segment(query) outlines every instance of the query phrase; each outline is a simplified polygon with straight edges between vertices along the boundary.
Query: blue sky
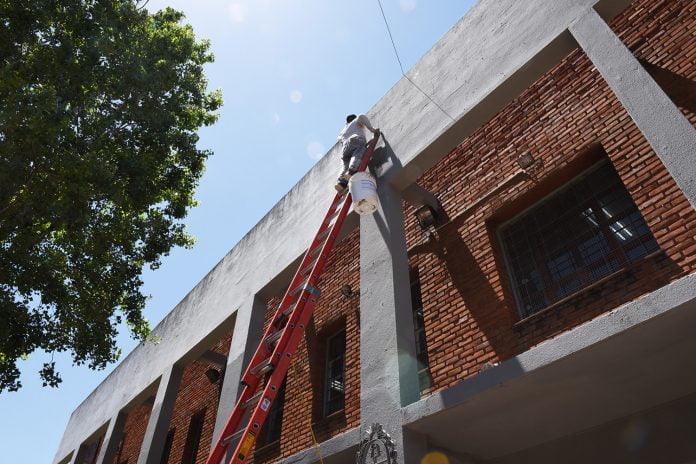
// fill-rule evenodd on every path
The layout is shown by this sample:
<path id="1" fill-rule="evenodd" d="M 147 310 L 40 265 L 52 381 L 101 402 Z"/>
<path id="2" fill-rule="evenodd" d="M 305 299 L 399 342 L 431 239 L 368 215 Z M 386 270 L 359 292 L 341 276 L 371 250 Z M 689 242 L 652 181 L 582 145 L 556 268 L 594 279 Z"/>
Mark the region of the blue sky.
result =
<path id="1" fill-rule="evenodd" d="M 347 114 L 367 111 L 401 76 L 376 0 L 329 1 L 318 0 L 151 0 L 146 7 L 152 11 L 168 6 L 184 11 L 198 38 L 209 38 L 217 61 L 206 68 L 210 89 L 222 88 L 224 103 L 217 125 L 202 130 L 199 146 L 214 151 L 196 194 L 199 204 L 185 220 L 189 231 L 198 241 L 192 250 L 174 250 L 157 271 L 145 271 L 143 291 L 151 296 L 145 315 L 155 326 L 186 294 L 300 178 L 332 146 Z M 0 463 L 51 463 L 72 410 L 107 376 L 114 366 L 98 372 L 72 365 L 69 355 L 54 356 L 64 380 L 58 389 L 42 388 L 37 373 L 42 363 L 50 360 L 50 355 L 36 352 L 21 364 L 23 388 L 20 392 L 0 394 Z M 469 8 L 474 0 L 382 0 L 405 69 L 409 69 Z M 125 332 L 118 338 L 125 355 L 136 345 Z"/>

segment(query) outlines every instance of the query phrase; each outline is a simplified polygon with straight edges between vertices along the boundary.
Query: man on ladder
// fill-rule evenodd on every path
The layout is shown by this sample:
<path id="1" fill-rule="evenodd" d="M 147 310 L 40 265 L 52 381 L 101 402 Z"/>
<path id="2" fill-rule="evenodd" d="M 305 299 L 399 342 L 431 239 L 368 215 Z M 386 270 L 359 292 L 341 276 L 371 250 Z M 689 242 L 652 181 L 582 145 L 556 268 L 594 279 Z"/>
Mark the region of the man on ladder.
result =
<path id="1" fill-rule="evenodd" d="M 243 464 L 248 460 L 256 439 L 266 421 L 270 408 L 285 378 L 293 356 L 304 334 L 305 327 L 309 323 L 321 292 L 318 286 L 325 266 L 353 202 L 351 194 L 336 193 L 291 282 L 262 338 L 241 379 L 243 388 L 235 406 L 211 452 L 205 464 L 222 464 L 229 449 L 234 450 L 228 464 Z M 345 141 L 342 159 L 347 160 L 344 173 L 348 176 L 365 170 L 373 154 L 380 135 L 379 129 L 373 129 L 368 119 L 362 115 L 360 117 L 350 116 L 341 136 Z M 371 142 L 365 146 L 364 128 L 374 133 Z"/>
<path id="2" fill-rule="evenodd" d="M 369 130 L 372 134 L 376 134 L 379 129 L 374 129 L 366 116 L 362 114 L 358 115 L 351 114 L 346 117 L 346 124 L 340 133 L 338 139 L 342 144 L 342 150 L 341 154 L 342 166 L 335 188 L 339 193 L 343 193 L 347 187 L 350 177 L 356 172 L 364 154 L 367 148 L 367 144 L 365 134 L 365 129 Z"/>

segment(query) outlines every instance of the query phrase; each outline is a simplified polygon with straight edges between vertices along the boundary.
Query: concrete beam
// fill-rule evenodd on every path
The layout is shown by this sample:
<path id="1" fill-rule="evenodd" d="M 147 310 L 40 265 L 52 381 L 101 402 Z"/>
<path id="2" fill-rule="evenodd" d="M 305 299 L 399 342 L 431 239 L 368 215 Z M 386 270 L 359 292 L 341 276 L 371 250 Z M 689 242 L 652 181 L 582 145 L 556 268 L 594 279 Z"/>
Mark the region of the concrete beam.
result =
<path id="1" fill-rule="evenodd" d="M 227 356 L 217 352 L 210 350 L 206 350 L 200 357 L 199 359 L 222 369 L 226 367 L 227 361 Z"/>
<path id="2" fill-rule="evenodd" d="M 565 464 L 582 464 L 608 462 L 614 464 L 692 463 L 696 462 L 696 442 L 694 438 L 696 419 L 696 393 L 630 416 L 592 428 L 576 435 L 566 436 L 552 442 L 492 461 L 496 464 L 555 464 L 561 462 Z"/>
<path id="3" fill-rule="evenodd" d="M 320 444 L 318 450 L 314 447 L 308 448 L 283 459 L 279 461 L 279 464 L 312 464 L 320 461 L 319 455 L 323 461 L 330 464 L 354 463 L 355 455 L 360 438 L 360 432 L 358 426 L 331 438 Z"/>
<path id="4" fill-rule="evenodd" d="M 696 352 L 696 340 L 691 332 L 696 323 L 696 275 L 692 274 L 558 336 L 450 388 L 436 393 L 402 409 L 405 426 L 431 436 L 433 443 L 485 459 L 499 457 L 559 439 L 696 392 L 696 373 L 687 367 Z"/>
<path id="5" fill-rule="evenodd" d="M 138 459 L 137 464 L 160 464 L 169 426 L 180 384 L 183 371 L 182 367 L 178 365 L 173 365 L 164 373 L 160 379 L 157 392 L 151 412 Z"/>
<path id="6" fill-rule="evenodd" d="M 125 412 L 121 411 L 114 416 L 109 422 L 99 453 L 96 460 L 96 464 L 112 464 L 115 460 L 117 456 L 119 444 L 123 434 L 123 430 L 128 414 Z"/>
<path id="7" fill-rule="evenodd" d="M 266 306 L 264 301 L 257 297 L 252 297 L 241 306 L 237 313 L 237 317 L 228 355 L 226 361 L 225 374 L 217 412 L 212 444 L 216 443 L 224 426 L 229 418 L 242 390 L 240 383 L 241 378 L 255 352 L 263 333 L 263 325 Z"/>
<path id="8" fill-rule="evenodd" d="M 411 462 L 405 454 L 408 449 L 402 428 L 401 407 L 420 399 L 415 350 L 415 341 L 411 303 L 409 273 L 401 195 L 386 183 L 381 183 L 378 188 L 380 206 L 374 214 L 361 217 L 360 232 L 360 310 L 361 424 L 364 432 L 373 423 L 381 423 L 396 443 L 399 463 Z"/>
<path id="9" fill-rule="evenodd" d="M 81 446 L 80 448 L 72 453 L 69 463 L 72 464 L 76 464 L 84 460 L 84 450 Z"/>
<path id="10" fill-rule="evenodd" d="M 404 190 L 402 192 L 402 196 L 404 200 L 416 208 L 427 205 L 431 207 L 436 212 L 442 210 L 442 206 L 436 195 L 428 191 L 416 183 L 413 183 Z"/>
<path id="11" fill-rule="evenodd" d="M 591 60 L 670 173 L 693 207 L 696 208 L 696 130 L 666 94 L 594 9 L 590 8 L 569 27 L 571 33 Z"/>

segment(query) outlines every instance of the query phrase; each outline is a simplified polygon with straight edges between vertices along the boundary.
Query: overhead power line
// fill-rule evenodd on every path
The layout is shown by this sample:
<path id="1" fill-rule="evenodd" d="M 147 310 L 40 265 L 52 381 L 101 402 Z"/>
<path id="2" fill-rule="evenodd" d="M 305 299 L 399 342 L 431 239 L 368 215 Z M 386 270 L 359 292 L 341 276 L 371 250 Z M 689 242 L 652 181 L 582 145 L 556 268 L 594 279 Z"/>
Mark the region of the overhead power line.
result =
<path id="1" fill-rule="evenodd" d="M 454 118 L 439 104 L 427 93 L 410 78 L 405 72 L 394 40 L 382 5 L 381 0 L 377 0 L 387 31 L 393 47 L 394 52 L 400 68 L 402 76 L 405 78 L 417 89 L 425 96 L 444 114 L 453 122 L 456 122 Z"/>

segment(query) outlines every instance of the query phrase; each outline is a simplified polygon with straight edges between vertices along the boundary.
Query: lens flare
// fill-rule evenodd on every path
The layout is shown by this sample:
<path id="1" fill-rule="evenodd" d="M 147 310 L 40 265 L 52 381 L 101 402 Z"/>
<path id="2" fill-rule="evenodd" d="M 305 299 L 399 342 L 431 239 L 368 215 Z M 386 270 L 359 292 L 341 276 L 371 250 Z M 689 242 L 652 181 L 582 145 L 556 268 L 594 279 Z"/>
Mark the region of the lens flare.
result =
<path id="1" fill-rule="evenodd" d="M 433 451 L 426 454 L 421 460 L 421 464 L 449 464 L 450 462 L 448 458 L 444 453 L 437 451 Z"/>

